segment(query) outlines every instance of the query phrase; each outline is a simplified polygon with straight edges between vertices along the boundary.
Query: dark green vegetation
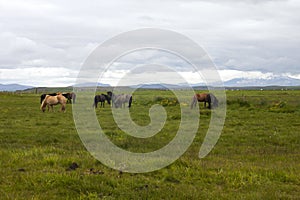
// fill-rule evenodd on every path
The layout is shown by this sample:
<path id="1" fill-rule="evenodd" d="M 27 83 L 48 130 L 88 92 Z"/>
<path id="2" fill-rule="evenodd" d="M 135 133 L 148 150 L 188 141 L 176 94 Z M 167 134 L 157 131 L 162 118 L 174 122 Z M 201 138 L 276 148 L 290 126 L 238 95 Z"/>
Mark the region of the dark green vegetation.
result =
<path id="1" fill-rule="evenodd" d="M 201 116 L 200 127 L 193 143 L 186 153 L 171 165 L 158 171 L 142 174 L 130 174 L 113 170 L 103 165 L 89 154 L 81 142 L 75 128 L 72 113 L 72 106 L 68 104 L 66 113 L 58 113 L 59 107 L 55 107 L 56 113 L 42 113 L 39 109 L 39 96 L 31 94 L 22 94 L 0 93 L 0 199 L 299 199 L 300 192 L 300 91 L 227 91 L 227 117 L 221 137 L 211 153 L 203 159 L 198 158 L 199 149 L 207 130 L 211 113 L 201 105 Z M 112 140 L 116 144 L 123 148 L 133 151 L 146 152 L 160 148 L 170 141 L 176 132 L 180 118 L 178 103 L 173 98 L 169 91 L 136 91 L 130 114 L 137 124 L 144 125 L 150 122 L 148 115 L 148 110 L 152 104 L 162 102 L 168 113 L 168 119 L 163 130 L 155 136 L 147 140 L 135 139 L 124 134 L 116 125 L 112 119 L 110 108 L 97 109 L 96 113 L 105 132 Z M 76 170 L 69 169 L 74 161 L 80 166 Z"/>

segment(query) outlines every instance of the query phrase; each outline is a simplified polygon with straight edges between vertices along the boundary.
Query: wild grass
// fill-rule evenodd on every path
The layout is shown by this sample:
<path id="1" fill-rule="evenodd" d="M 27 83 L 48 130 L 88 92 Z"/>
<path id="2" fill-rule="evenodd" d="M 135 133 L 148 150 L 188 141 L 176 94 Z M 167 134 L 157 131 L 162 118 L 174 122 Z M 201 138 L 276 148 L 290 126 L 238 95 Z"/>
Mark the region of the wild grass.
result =
<path id="1" fill-rule="evenodd" d="M 91 156 L 82 143 L 76 131 L 72 114 L 72 106 L 68 103 L 66 113 L 58 113 L 59 107 L 55 107 L 56 112 L 42 113 L 39 109 L 39 96 L 31 94 L 0 93 L 0 199 L 298 199 L 300 195 L 300 139 L 299 135 L 300 121 L 300 91 L 227 91 L 227 113 L 225 125 L 220 138 L 217 144 L 209 155 L 203 159 L 198 159 L 198 153 L 210 121 L 211 111 L 200 106 L 200 127 L 192 145 L 176 162 L 161 170 L 142 174 L 125 173 L 108 168 Z M 161 132 L 148 139 L 140 139 L 129 136 L 122 132 L 114 121 L 110 107 L 99 108 L 95 111 L 101 126 L 108 137 L 117 145 L 125 149 L 136 152 L 149 152 L 160 148 L 167 144 L 175 136 L 181 117 L 179 111 L 179 105 L 173 100 L 174 96 L 169 91 L 141 90 L 134 94 L 133 106 L 130 111 L 131 117 L 137 124 L 146 125 L 150 122 L 149 113 L 149 108 L 156 103 L 161 102 L 168 114 L 167 121 Z M 75 162 L 80 166 L 74 170 L 68 169 Z"/>

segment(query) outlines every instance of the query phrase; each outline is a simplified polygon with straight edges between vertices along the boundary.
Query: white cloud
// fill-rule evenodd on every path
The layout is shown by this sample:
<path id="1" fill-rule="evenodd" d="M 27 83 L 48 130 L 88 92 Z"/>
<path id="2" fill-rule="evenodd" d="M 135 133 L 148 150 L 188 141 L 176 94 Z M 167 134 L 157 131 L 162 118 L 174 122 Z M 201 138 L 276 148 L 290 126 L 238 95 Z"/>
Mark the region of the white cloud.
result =
<path id="1" fill-rule="evenodd" d="M 3 83 L 8 84 L 15 83 L 15 80 L 19 80 L 23 85 L 38 86 L 40 87 L 45 86 L 51 87 L 68 86 L 74 84 L 77 73 L 76 71 L 65 68 L 61 68 L 53 67 L 49 68 L 31 67 L 32 68 L 26 68 L 22 69 L 18 68 L 16 69 L 0 69 L 0 78 Z"/>
<path id="2" fill-rule="evenodd" d="M 247 71 L 229 70 L 220 70 L 219 73 L 221 77 L 224 82 L 229 80 L 237 78 L 250 79 L 271 79 L 277 76 L 272 73 L 268 72 L 269 73 L 265 73 L 258 71 Z"/>
<path id="3" fill-rule="evenodd" d="M 286 73 L 288 74 L 283 74 L 286 76 L 291 78 L 300 79 L 300 74 L 294 74 Z"/>

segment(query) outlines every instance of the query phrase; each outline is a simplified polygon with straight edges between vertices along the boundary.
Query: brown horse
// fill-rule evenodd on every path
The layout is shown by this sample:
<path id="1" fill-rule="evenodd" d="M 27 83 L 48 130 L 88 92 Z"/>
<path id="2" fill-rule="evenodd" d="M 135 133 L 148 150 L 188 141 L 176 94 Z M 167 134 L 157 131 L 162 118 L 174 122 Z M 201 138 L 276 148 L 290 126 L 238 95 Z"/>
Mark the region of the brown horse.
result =
<path id="1" fill-rule="evenodd" d="M 45 112 L 46 108 L 46 106 L 48 107 L 48 111 L 49 111 L 49 107 L 51 107 L 52 112 L 53 110 L 53 105 L 61 104 L 61 111 L 65 112 L 67 99 L 61 94 L 59 94 L 55 96 L 46 95 L 46 96 L 41 105 L 41 107 L 40 107 L 43 112 Z"/>
<path id="2" fill-rule="evenodd" d="M 199 94 L 195 94 L 192 100 L 191 107 L 191 109 L 195 107 L 197 102 L 204 102 L 204 107 L 206 107 L 206 103 L 208 103 L 208 108 L 211 109 L 213 107 L 217 107 L 218 105 L 218 101 L 217 99 L 213 94 L 209 93 L 201 93 Z"/>

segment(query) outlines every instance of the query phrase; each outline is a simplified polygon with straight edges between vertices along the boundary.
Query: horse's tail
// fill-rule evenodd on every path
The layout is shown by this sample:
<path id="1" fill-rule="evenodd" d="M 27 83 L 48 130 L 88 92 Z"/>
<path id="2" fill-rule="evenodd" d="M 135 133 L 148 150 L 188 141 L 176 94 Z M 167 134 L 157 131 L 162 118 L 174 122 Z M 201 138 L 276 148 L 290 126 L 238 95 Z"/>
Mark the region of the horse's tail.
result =
<path id="1" fill-rule="evenodd" d="M 40 103 L 41 105 L 46 96 L 46 94 L 42 94 L 40 97 Z"/>
<path id="2" fill-rule="evenodd" d="M 47 96 L 46 94 L 43 100 L 41 99 L 42 102 L 41 103 L 40 109 L 44 112 L 45 112 L 45 109 L 47 104 L 46 103 Z"/>
<path id="3" fill-rule="evenodd" d="M 195 107 L 197 102 L 197 98 L 195 94 L 192 99 L 191 106 L 190 105 L 191 109 Z"/>
<path id="4" fill-rule="evenodd" d="M 132 103 L 132 97 L 131 95 L 129 99 L 129 103 L 128 107 L 130 108 Z"/>
<path id="5" fill-rule="evenodd" d="M 95 96 L 94 99 L 93 107 L 97 108 L 97 96 Z"/>

